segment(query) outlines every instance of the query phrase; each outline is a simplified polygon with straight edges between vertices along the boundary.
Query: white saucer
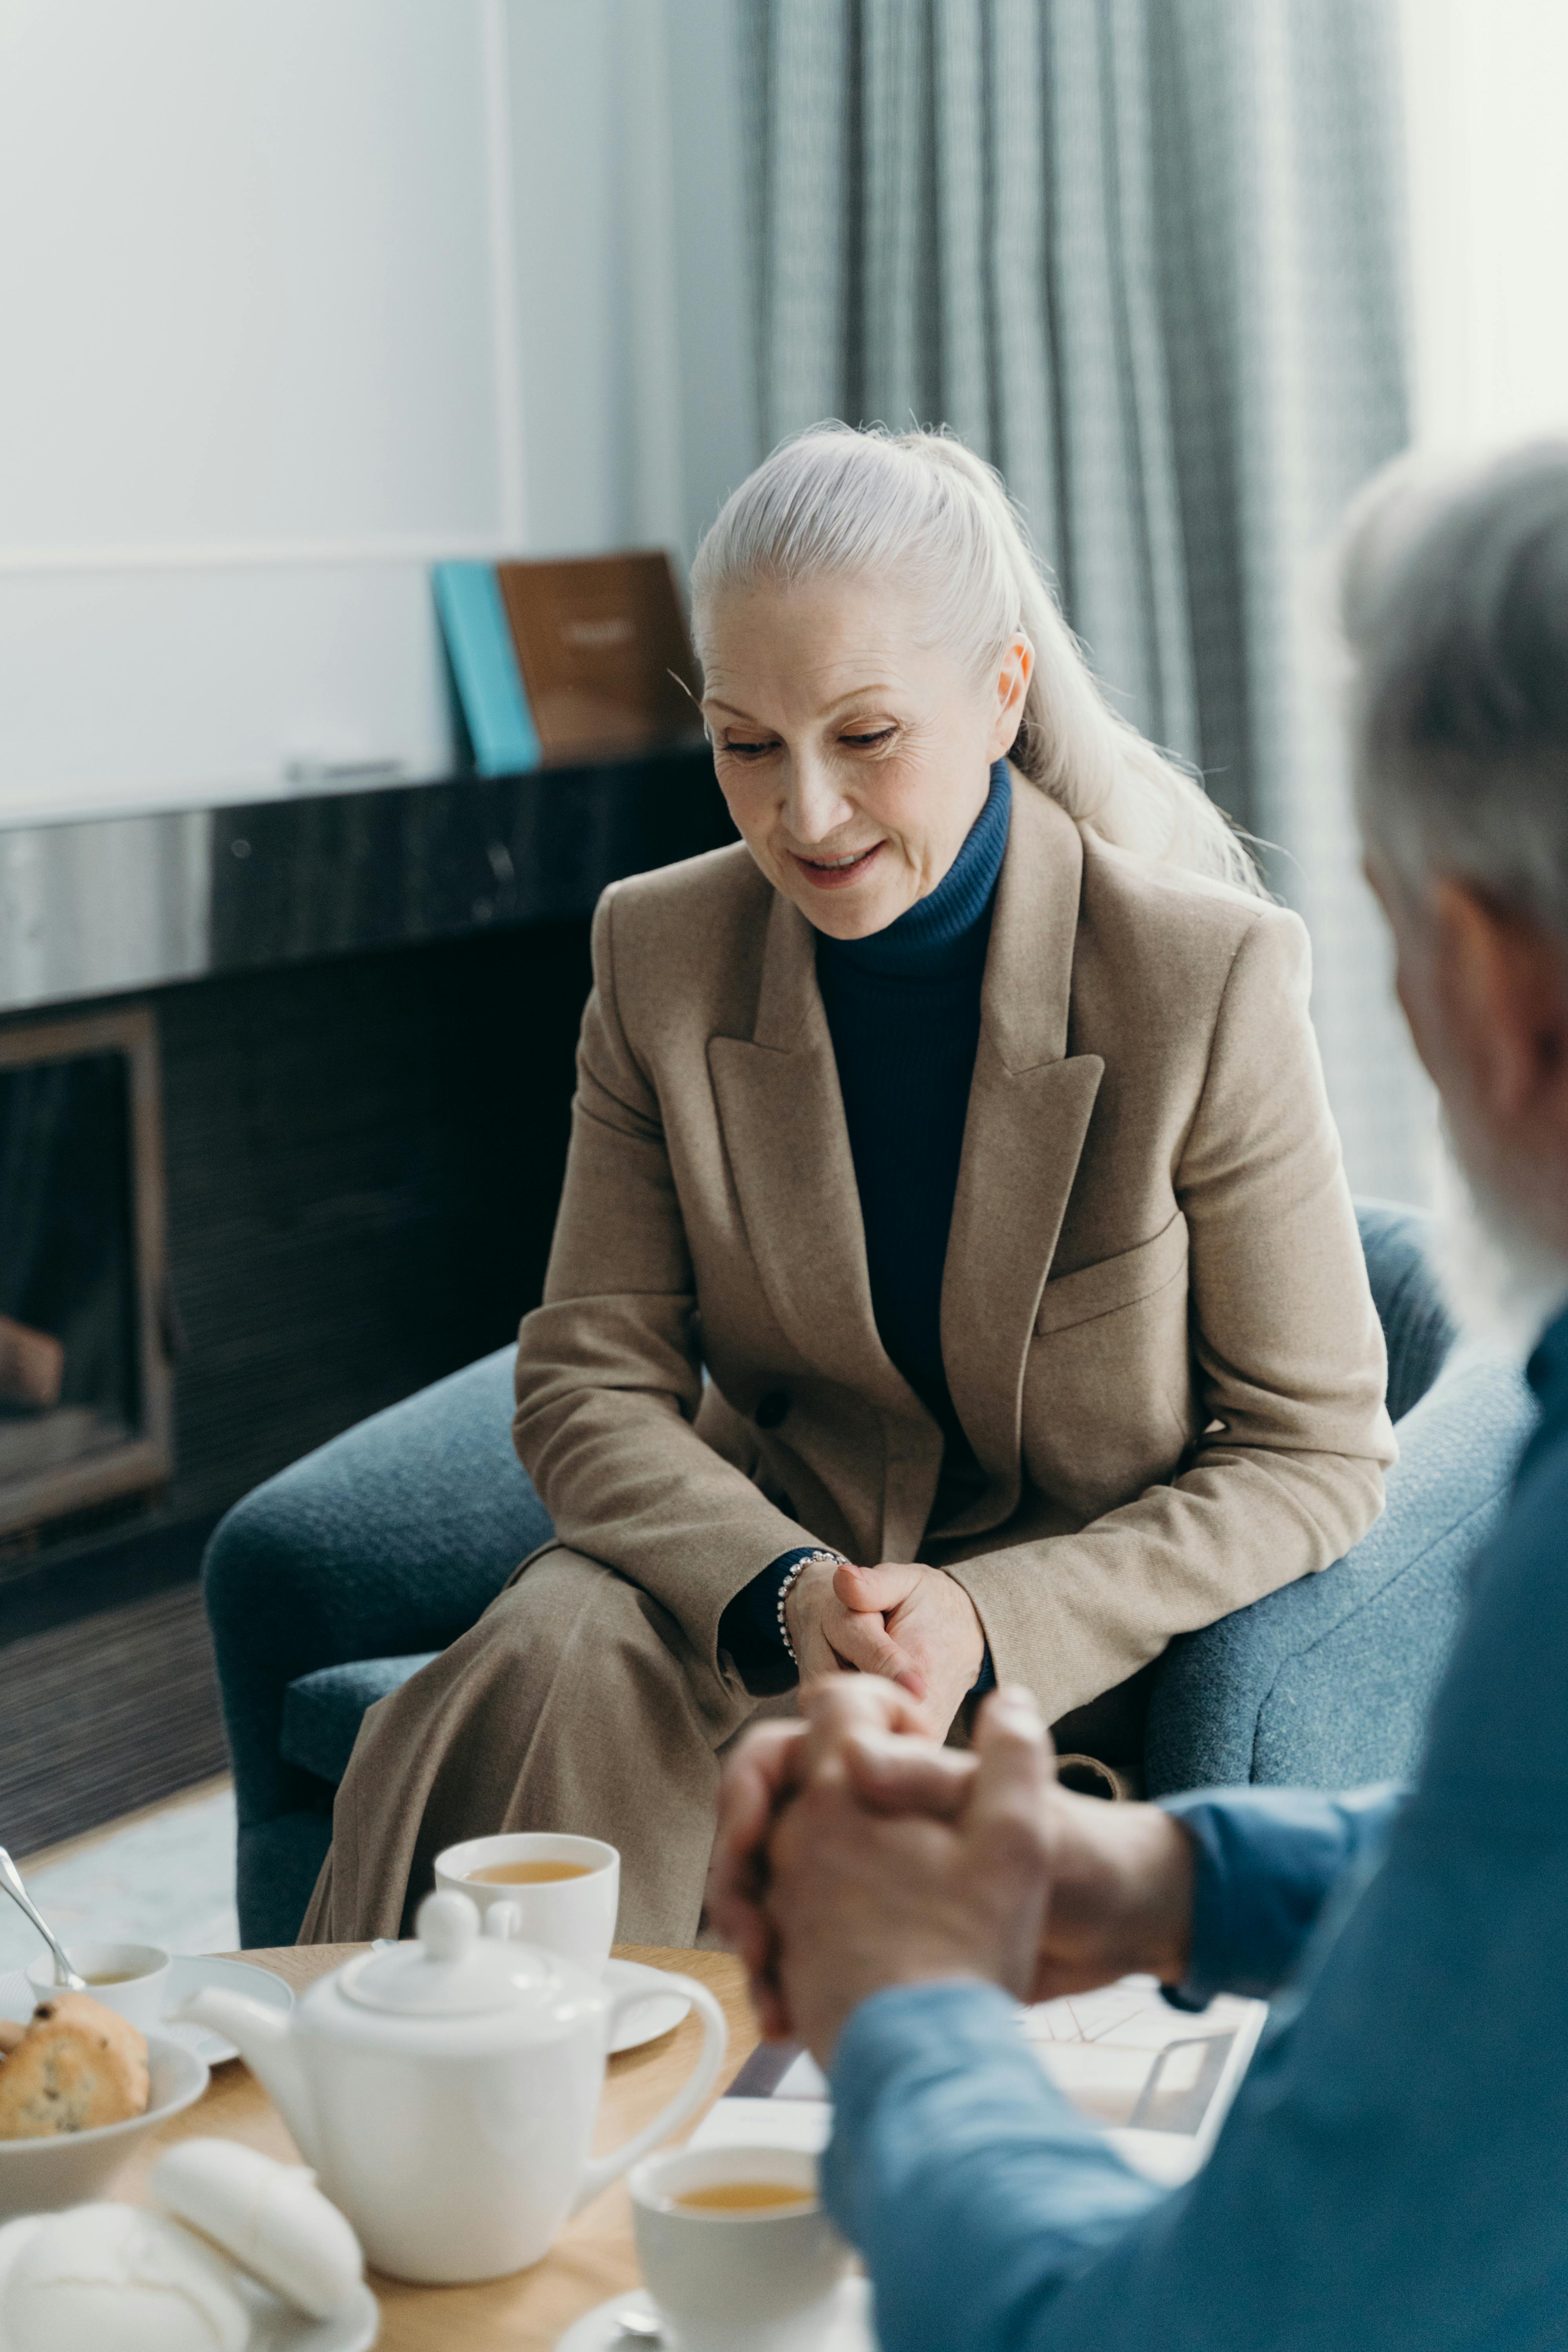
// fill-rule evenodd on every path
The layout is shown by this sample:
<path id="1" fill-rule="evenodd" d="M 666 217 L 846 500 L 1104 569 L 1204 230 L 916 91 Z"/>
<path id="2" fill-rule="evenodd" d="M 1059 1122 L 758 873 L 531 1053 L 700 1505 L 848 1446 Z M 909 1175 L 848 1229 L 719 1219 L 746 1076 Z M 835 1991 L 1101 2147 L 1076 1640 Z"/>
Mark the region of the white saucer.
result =
<path id="1" fill-rule="evenodd" d="M 283 1980 L 268 1970 L 246 1963 L 207 1956 L 180 1956 L 172 1960 L 165 1998 L 165 2009 L 174 2009 L 203 1986 L 212 1986 L 250 1997 L 264 2005 L 285 2011 L 293 2007 L 293 1992 Z M 202 2026 L 164 2021 L 157 2030 L 166 2038 L 175 2042 L 212 2066 L 238 2056 L 235 2046 L 224 2037 Z M 22 1970 L 0 1976 L 0 2018 L 25 2022 L 32 2014 L 37 1996 Z M 640 2025 L 641 2010 L 627 2021 L 628 2025 Z"/>
<path id="2" fill-rule="evenodd" d="M 247 2352 L 365 2352 L 378 2341 L 380 2308 L 373 2290 L 362 2283 L 346 2310 L 327 2320 L 316 2320 L 286 2305 L 258 2284 L 242 2279 L 239 2285 L 251 2312 L 252 2330 Z"/>
<path id="3" fill-rule="evenodd" d="M 618 2314 L 633 2311 L 653 2321 L 656 2316 L 651 2299 L 638 2287 L 614 2297 L 583 2316 L 559 2339 L 554 2352 L 631 2352 L 637 2343 L 647 2344 L 650 2339 L 629 2336 L 620 2328 Z M 857 2276 L 845 2280 L 838 2290 L 833 2315 L 820 2340 L 820 2352 L 877 2352 L 876 2339 L 869 2326 L 869 2290 L 865 2278 Z"/>
<path id="4" fill-rule="evenodd" d="M 616 1996 L 640 1984 L 647 1984 L 650 1997 L 624 2014 L 610 2045 L 611 2054 L 619 2054 L 639 2047 L 674 2030 L 688 2014 L 691 2004 L 684 1994 L 665 1990 L 668 1979 L 663 1971 L 642 1964 L 612 1958 L 605 1963 L 602 1980 L 606 1990 Z"/>
<path id="5" fill-rule="evenodd" d="M 362 2283 L 346 2310 L 328 2320 L 316 2320 L 288 2306 L 258 2283 L 237 2272 L 235 2284 L 251 2316 L 248 2352 L 369 2352 L 379 2334 L 379 2306 L 371 2289 Z M 29 2237 L 51 2216 L 32 2214 L 0 2226 L 0 2294 L 11 2263 Z M 0 2352 L 10 2352 L 7 2339 L 0 2331 Z"/>
<path id="6" fill-rule="evenodd" d="M 172 1961 L 165 2003 L 166 2011 L 174 2009 L 205 1985 L 248 1997 L 264 2006 L 285 2011 L 292 2008 L 295 1997 L 288 1983 L 272 1972 L 251 1964 L 209 1956 L 175 1957 Z M 165 2021 L 159 2028 L 165 2036 L 179 2042 L 212 2066 L 238 2056 L 237 2048 L 219 2033 L 200 2025 Z"/>

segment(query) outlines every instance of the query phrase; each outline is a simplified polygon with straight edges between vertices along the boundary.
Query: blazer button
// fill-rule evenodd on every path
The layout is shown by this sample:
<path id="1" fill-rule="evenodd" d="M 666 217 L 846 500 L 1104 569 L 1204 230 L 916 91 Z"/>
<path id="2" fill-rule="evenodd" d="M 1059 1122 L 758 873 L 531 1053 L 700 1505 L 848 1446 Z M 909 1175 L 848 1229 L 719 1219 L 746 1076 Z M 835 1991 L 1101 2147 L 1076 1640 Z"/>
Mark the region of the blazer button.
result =
<path id="1" fill-rule="evenodd" d="M 765 1393 L 755 1407 L 754 1418 L 758 1426 L 765 1430 L 771 1430 L 780 1426 L 790 1411 L 791 1400 L 787 1392 L 778 1390 Z"/>

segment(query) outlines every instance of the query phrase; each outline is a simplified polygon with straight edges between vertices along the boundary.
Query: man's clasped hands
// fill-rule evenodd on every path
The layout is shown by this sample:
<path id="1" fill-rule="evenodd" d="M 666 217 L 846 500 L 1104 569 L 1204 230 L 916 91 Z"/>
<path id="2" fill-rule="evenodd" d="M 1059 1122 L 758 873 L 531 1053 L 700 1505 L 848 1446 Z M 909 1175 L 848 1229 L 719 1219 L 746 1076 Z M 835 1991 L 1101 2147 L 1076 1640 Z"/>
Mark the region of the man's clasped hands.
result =
<path id="1" fill-rule="evenodd" d="M 1044 2000 L 1142 1971 L 1176 1985 L 1185 1973 L 1191 1933 L 1194 1858 L 1188 1833 L 1155 1806 L 1111 1804 L 1059 1787 L 1049 1735 L 1028 1690 L 1004 1686 L 984 1703 L 968 1751 L 935 1744 L 908 1694 L 875 1675 L 836 1673 L 804 1686 L 801 1720 L 760 1726 L 740 1745 L 725 1774 L 708 1898 L 709 1919 L 745 1962 L 765 2034 L 801 2041 L 826 2067 L 850 2012 L 886 1988 L 951 1979 L 986 1979 L 1023 2000 Z"/>

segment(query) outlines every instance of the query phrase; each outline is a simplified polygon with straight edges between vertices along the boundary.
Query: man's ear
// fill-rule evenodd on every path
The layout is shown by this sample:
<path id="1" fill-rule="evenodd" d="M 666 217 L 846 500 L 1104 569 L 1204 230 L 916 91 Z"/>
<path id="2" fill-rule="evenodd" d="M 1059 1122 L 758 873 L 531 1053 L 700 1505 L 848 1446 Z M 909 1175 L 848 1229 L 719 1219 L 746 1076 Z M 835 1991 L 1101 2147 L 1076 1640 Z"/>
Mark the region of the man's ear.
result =
<path id="1" fill-rule="evenodd" d="M 1434 981 L 1450 1045 L 1465 1060 L 1477 1098 L 1502 1121 L 1539 1117 L 1568 1118 L 1568 965 L 1563 943 L 1532 919 L 1468 883 L 1447 877 L 1436 884 L 1432 900 L 1435 954 Z"/>

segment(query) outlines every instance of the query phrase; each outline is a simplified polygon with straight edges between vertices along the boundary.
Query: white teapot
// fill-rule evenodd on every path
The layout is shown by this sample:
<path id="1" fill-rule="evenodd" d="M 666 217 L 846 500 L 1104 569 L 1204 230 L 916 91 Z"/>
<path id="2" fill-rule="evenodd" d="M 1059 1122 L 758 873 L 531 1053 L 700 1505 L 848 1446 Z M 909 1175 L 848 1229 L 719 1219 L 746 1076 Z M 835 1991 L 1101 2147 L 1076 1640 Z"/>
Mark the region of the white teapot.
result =
<path id="1" fill-rule="evenodd" d="M 720 2008 L 705 1986 L 678 1974 L 663 1980 L 691 2001 L 704 2029 L 704 2047 L 691 2078 L 654 2120 L 606 2158 L 588 2156 L 613 2026 L 622 2011 L 648 1997 L 641 1987 L 616 1998 L 583 1969 L 547 1951 L 507 1940 L 518 1915 L 510 1905 L 492 1907 L 481 1936 L 478 1908 L 468 1896 L 448 1891 L 427 1897 L 416 1916 L 418 1941 L 363 1954 L 316 1983 L 287 2014 L 208 1986 L 174 2013 L 232 2039 L 280 2111 L 302 2155 L 358 2231 L 369 2261 L 385 2274 L 427 2284 L 471 2282 L 510 2273 L 542 2258 L 566 2219 L 672 2132 L 695 2108 L 715 2080 L 728 2037 Z"/>

